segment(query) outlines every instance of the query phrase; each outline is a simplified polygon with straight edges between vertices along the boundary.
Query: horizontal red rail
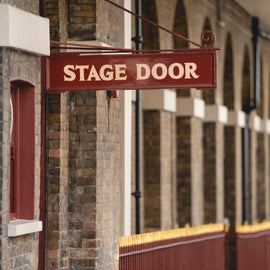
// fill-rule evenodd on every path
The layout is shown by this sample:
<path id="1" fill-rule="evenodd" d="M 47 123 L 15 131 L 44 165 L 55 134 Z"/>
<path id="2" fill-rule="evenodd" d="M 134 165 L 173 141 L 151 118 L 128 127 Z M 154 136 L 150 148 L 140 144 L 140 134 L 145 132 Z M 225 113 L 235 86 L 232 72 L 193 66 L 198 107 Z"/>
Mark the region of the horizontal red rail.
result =
<path id="1" fill-rule="evenodd" d="M 159 242 L 158 246 L 152 247 L 125 253 L 125 252 L 122 253 L 118 256 L 121 258 L 127 256 L 131 256 L 149 252 L 151 252 L 164 249 L 176 247 L 186 245 L 200 243 L 206 241 L 217 239 L 221 238 L 224 239 L 224 234 L 220 234 L 220 233 L 216 235 L 211 235 L 207 236 L 197 239 L 192 239 L 186 240 L 179 242 L 171 243 L 167 244 L 163 243 L 162 242 L 166 242 L 162 240 L 160 244 Z"/>
<path id="2" fill-rule="evenodd" d="M 205 231 L 201 233 L 194 233 L 193 228 L 187 228 L 187 232 L 180 230 L 181 237 L 177 234 L 180 232 L 176 230 L 161 232 L 152 233 L 155 235 L 148 234 L 128 237 L 120 243 L 119 266 L 119 270 L 173 270 L 177 269 L 182 270 L 214 270 L 218 269 L 255 270 L 270 270 L 270 222 L 260 224 L 239 226 L 225 233 L 223 227 L 211 227 L 210 231 Z M 171 232 L 175 235 L 172 237 L 167 237 Z"/>
<path id="3" fill-rule="evenodd" d="M 225 231 L 219 231 L 217 232 L 201 234 L 157 241 L 142 243 L 120 247 L 120 256 L 119 269 L 124 270 L 136 270 L 164 270 L 162 269 L 171 270 L 179 269 L 194 270 L 209 270 L 224 269 L 225 260 L 224 255 Z"/>
<path id="4" fill-rule="evenodd" d="M 254 270 L 252 269 L 269 270 L 270 268 L 270 227 L 269 229 L 265 229 L 261 231 L 260 230 L 252 232 L 247 231 L 245 232 L 238 232 L 236 239 L 236 248 L 237 252 L 236 256 L 237 270 Z M 250 226 L 251 229 L 258 225 Z"/>

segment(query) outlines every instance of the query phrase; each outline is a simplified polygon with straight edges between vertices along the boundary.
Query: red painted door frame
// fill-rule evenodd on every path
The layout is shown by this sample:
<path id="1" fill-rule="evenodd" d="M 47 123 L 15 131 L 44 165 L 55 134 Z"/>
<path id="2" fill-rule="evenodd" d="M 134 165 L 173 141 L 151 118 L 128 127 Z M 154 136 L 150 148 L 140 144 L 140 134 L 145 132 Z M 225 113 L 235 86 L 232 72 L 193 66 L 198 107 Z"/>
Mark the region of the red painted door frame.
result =
<path id="1" fill-rule="evenodd" d="M 45 62 L 43 56 L 41 59 L 41 147 L 40 166 L 41 170 L 40 175 L 40 221 L 42 221 L 43 226 L 43 230 L 39 234 L 39 252 L 38 265 L 38 269 L 41 270 L 45 269 L 45 241 L 46 219 L 45 217 L 46 213 L 45 208 L 46 210 L 46 149 L 45 145 L 46 139 L 46 104 L 45 99 L 46 101 L 45 88 Z"/>

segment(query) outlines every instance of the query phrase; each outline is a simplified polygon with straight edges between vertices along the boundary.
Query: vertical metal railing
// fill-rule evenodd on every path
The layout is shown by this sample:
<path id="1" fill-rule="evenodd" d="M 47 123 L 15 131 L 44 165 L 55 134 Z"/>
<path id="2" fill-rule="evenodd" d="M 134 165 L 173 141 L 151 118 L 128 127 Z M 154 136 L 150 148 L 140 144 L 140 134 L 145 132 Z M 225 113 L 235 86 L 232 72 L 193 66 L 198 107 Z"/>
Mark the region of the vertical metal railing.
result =
<path id="1" fill-rule="evenodd" d="M 119 270 L 158 270 L 193 269 L 208 270 L 225 269 L 225 254 L 224 250 L 225 236 L 224 228 L 223 224 L 213 224 L 196 227 L 188 227 L 174 230 L 149 233 L 124 237 L 120 237 L 120 251 Z"/>
<path id="2" fill-rule="evenodd" d="M 253 270 L 257 269 L 264 270 L 270 270 L 270 222 L 265 222 L 260 224 L 236 226 L 234 234 L 230 232 L 228 227 L 224 228 L 223 224 L 219 224 L 205 225 L 191 228 L 189 227 L 174 230 L 149 233 L 124 237 L 120 237 L 120 251 L 119 270 L 167 270 L 184 269 L 217 270 L 215 269 Z M 233 258 L 235 263 L 229 263 L 229 256 L 234 252 Z M 229 243 L 232 239 L 235 244 L 232 251 L 228 249 L 232 248 Z"/>
<path id="3" fill-rule="evenodd" d="M 256 269 L 265 270 L 270 270 L 270 222 L 265 222 L 259 224 L 249 225 L 245 225 L 236 227 L 236 259 L 237 265 L 236 270 L 252 270 Z"/>

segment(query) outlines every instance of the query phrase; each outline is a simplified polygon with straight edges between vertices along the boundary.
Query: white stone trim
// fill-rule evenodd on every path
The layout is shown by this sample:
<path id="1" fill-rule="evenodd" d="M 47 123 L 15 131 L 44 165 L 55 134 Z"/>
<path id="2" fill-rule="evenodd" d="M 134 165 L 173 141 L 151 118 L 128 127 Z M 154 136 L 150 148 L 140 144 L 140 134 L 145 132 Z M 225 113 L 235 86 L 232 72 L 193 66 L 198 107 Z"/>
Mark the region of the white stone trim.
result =
<path id="1" fill-rule="evenodd" d="M 267 134 L 270 134 L 270 119 L 266 119 L 265 122 L 265 130 Z"/>
<path id="2" fill-rule="evenodd" d="M 108 44 L 97 40 L 84 41 L 80 41 L 68 40 L 67 43 L 77 44 L 80 45 L 93 46 L 106 47 L 110 47 L 112 46 Z M 79 47 L 74 49 L 69 49 L 65 50 L 68 52 L 79 52 L 83 51 L 79 48 L 82 46 Z M 84 52 L 83 56 L 84 55 L 95 55 L 94 53 L 90 53 L 88 54 Z M 103 53 L 103 51 L 101 50 L 99 50 L 98 55 L 102 55 Z M 114 53 L 109 53 L 112 54 L 116 54 Z M 108 54 L 107 52 L 106 54 Z M 104 51 L 105 53 L 105 50 Z"/>
<path id="3" fill-rule="evenodd" d="M 249 118 L 249 122 L 248 124 L 250 129 L 252 129 L 258 132 L 262 130 L 262 126 L 261 119 L 258 115 L 251 113 L 253 114 L 250 114 Z"/>
<path id="4" fill-rule="evenodd" d="M 228 125 L 238 126 L 242 128 L 245 127 L 245 113 L 243 111 L 239 111 L 229 110 L 228 113 Z"/>
<path id="5" fill-rule="evenodd" d="M 252 130 L 253 129 L 258 132 L 262 131 L 262 122 L 261 118 L 257 115 L 251 114 L 250 117 L 249 126 Z"/>
<path id="6" fill-rule="evenodd" d="M 170 112 L 175 112 L 176 110 L 176 94 L 174 91 L 168 90 L 145 90 L 141 93 L 143 93 L 142 102 L 142 107 L 143 109 L 154 110 L 162 110 Z"/>
<path id="7" fill-rule="evenodd" d="M 14 7 L 8 4 L 0 4 L 0 47 L 10 47 L 27 51 L 35 54 L 48 56 L 50 53 L 50 46 L 49 23 L 49 19 L 41 17 Z"/>
<path id="8" fill-rule="evenodd" d="M 11 221 L 8 225 L 8 235 L 9 237 L 13 237 L 28 234 L 42 231 L 42 221 L 31 220 L 17 219 L 18 220 Z"/>
<path id="9" fill-rule="evenodd" d="M 132 92 L 132 102 L 136 102 L 137 99 L 136 94 L 136 90 L 131 90 Z"/>
<path id="10" fill-rule="evenodd" d="M 132 134 L 132 94 L 131 90 L 121 91 L 120 96 L 120 107 L 121 113 L 120 117 L 121 123 L 121 131 L 120 135 L 121 141 L 120 152 L 122 163 L 121 161 L 120 172 L 121 177 L 120 182 L 120 193 L 121 199 L 124 203 L 120 206 L 121 212 L 122 232 L 125 235 L 131 235 L 131 164 Z"/>
<path id="11" fill-rule="evenodd" d="M 262 129 L 262 122 L 260 117 L 259 116 L 255 116 L 254 119 L 254 129 L 257 131 L 261 131 Z"/>
<path id="12" fill-rule="evenodd" d="M 186 116 L 202 118 L 202 120 L 205 116 L 205 102 L 201 99 L 190 97 L 186 97 L 182 98 L 177 98 L 177 110 L 176 115 L 179 116 Z"/>
<path id="13" fill-rule="evenodd" d="M 165 90 L 163 91 L 164 97 L 164 110 L 167 111 L 172 112 L 176 112 L 176 93 L 175 91 Z"/>
<path id="14" fill-rule="evenodd" d="M 218 122 L 226 124 L 228 121 L 228 108 L 222 105 L 214 104 L 212 105 L 206 105 L 205 108 L 205 119 L 203 119 L 207 122 Z"/>

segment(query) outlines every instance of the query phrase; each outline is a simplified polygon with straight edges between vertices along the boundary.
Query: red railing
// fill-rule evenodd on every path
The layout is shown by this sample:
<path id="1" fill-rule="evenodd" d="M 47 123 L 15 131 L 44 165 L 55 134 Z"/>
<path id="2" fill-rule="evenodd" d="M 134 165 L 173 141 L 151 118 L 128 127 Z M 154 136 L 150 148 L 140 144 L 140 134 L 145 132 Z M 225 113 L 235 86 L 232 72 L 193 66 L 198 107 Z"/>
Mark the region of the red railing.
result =
<path id="1" fill-rule="evenodd" d="M 270 270 L 270 222 L 265 222 L 260 224 L 250 225 L 236 226 L 236 228 L 226 229 L 226 234 L 224 231 L 224 226 L 220 224 L 205 225 L 191 228 L 189 227 L 168 231 L 162 231 L 120 238 L 120 251 L 119 270 L 126 270 L 204 270 Z"/>
<path id="2" fill-rule="evenodd" d="M 211 225 L 205 225 L 198 227 L 178 229 L 169 231 L 151 233 L 120 238 L 120 253 L 119 270 L 174 270 L 178 269 L 189 270 L 220 270 L 225 269 L 224 249 L 225 243 L 225 234 L 223 224 L 213 224 Z"/>
<path id="3" fill-rule="evenodd" d="M 236 246 L 237 254 L 236 258 L 237 266 L 237 270 L 270 270 L 270 222 L 252 225 L 247 225 L 241 226 L 237 228 Z"/>

